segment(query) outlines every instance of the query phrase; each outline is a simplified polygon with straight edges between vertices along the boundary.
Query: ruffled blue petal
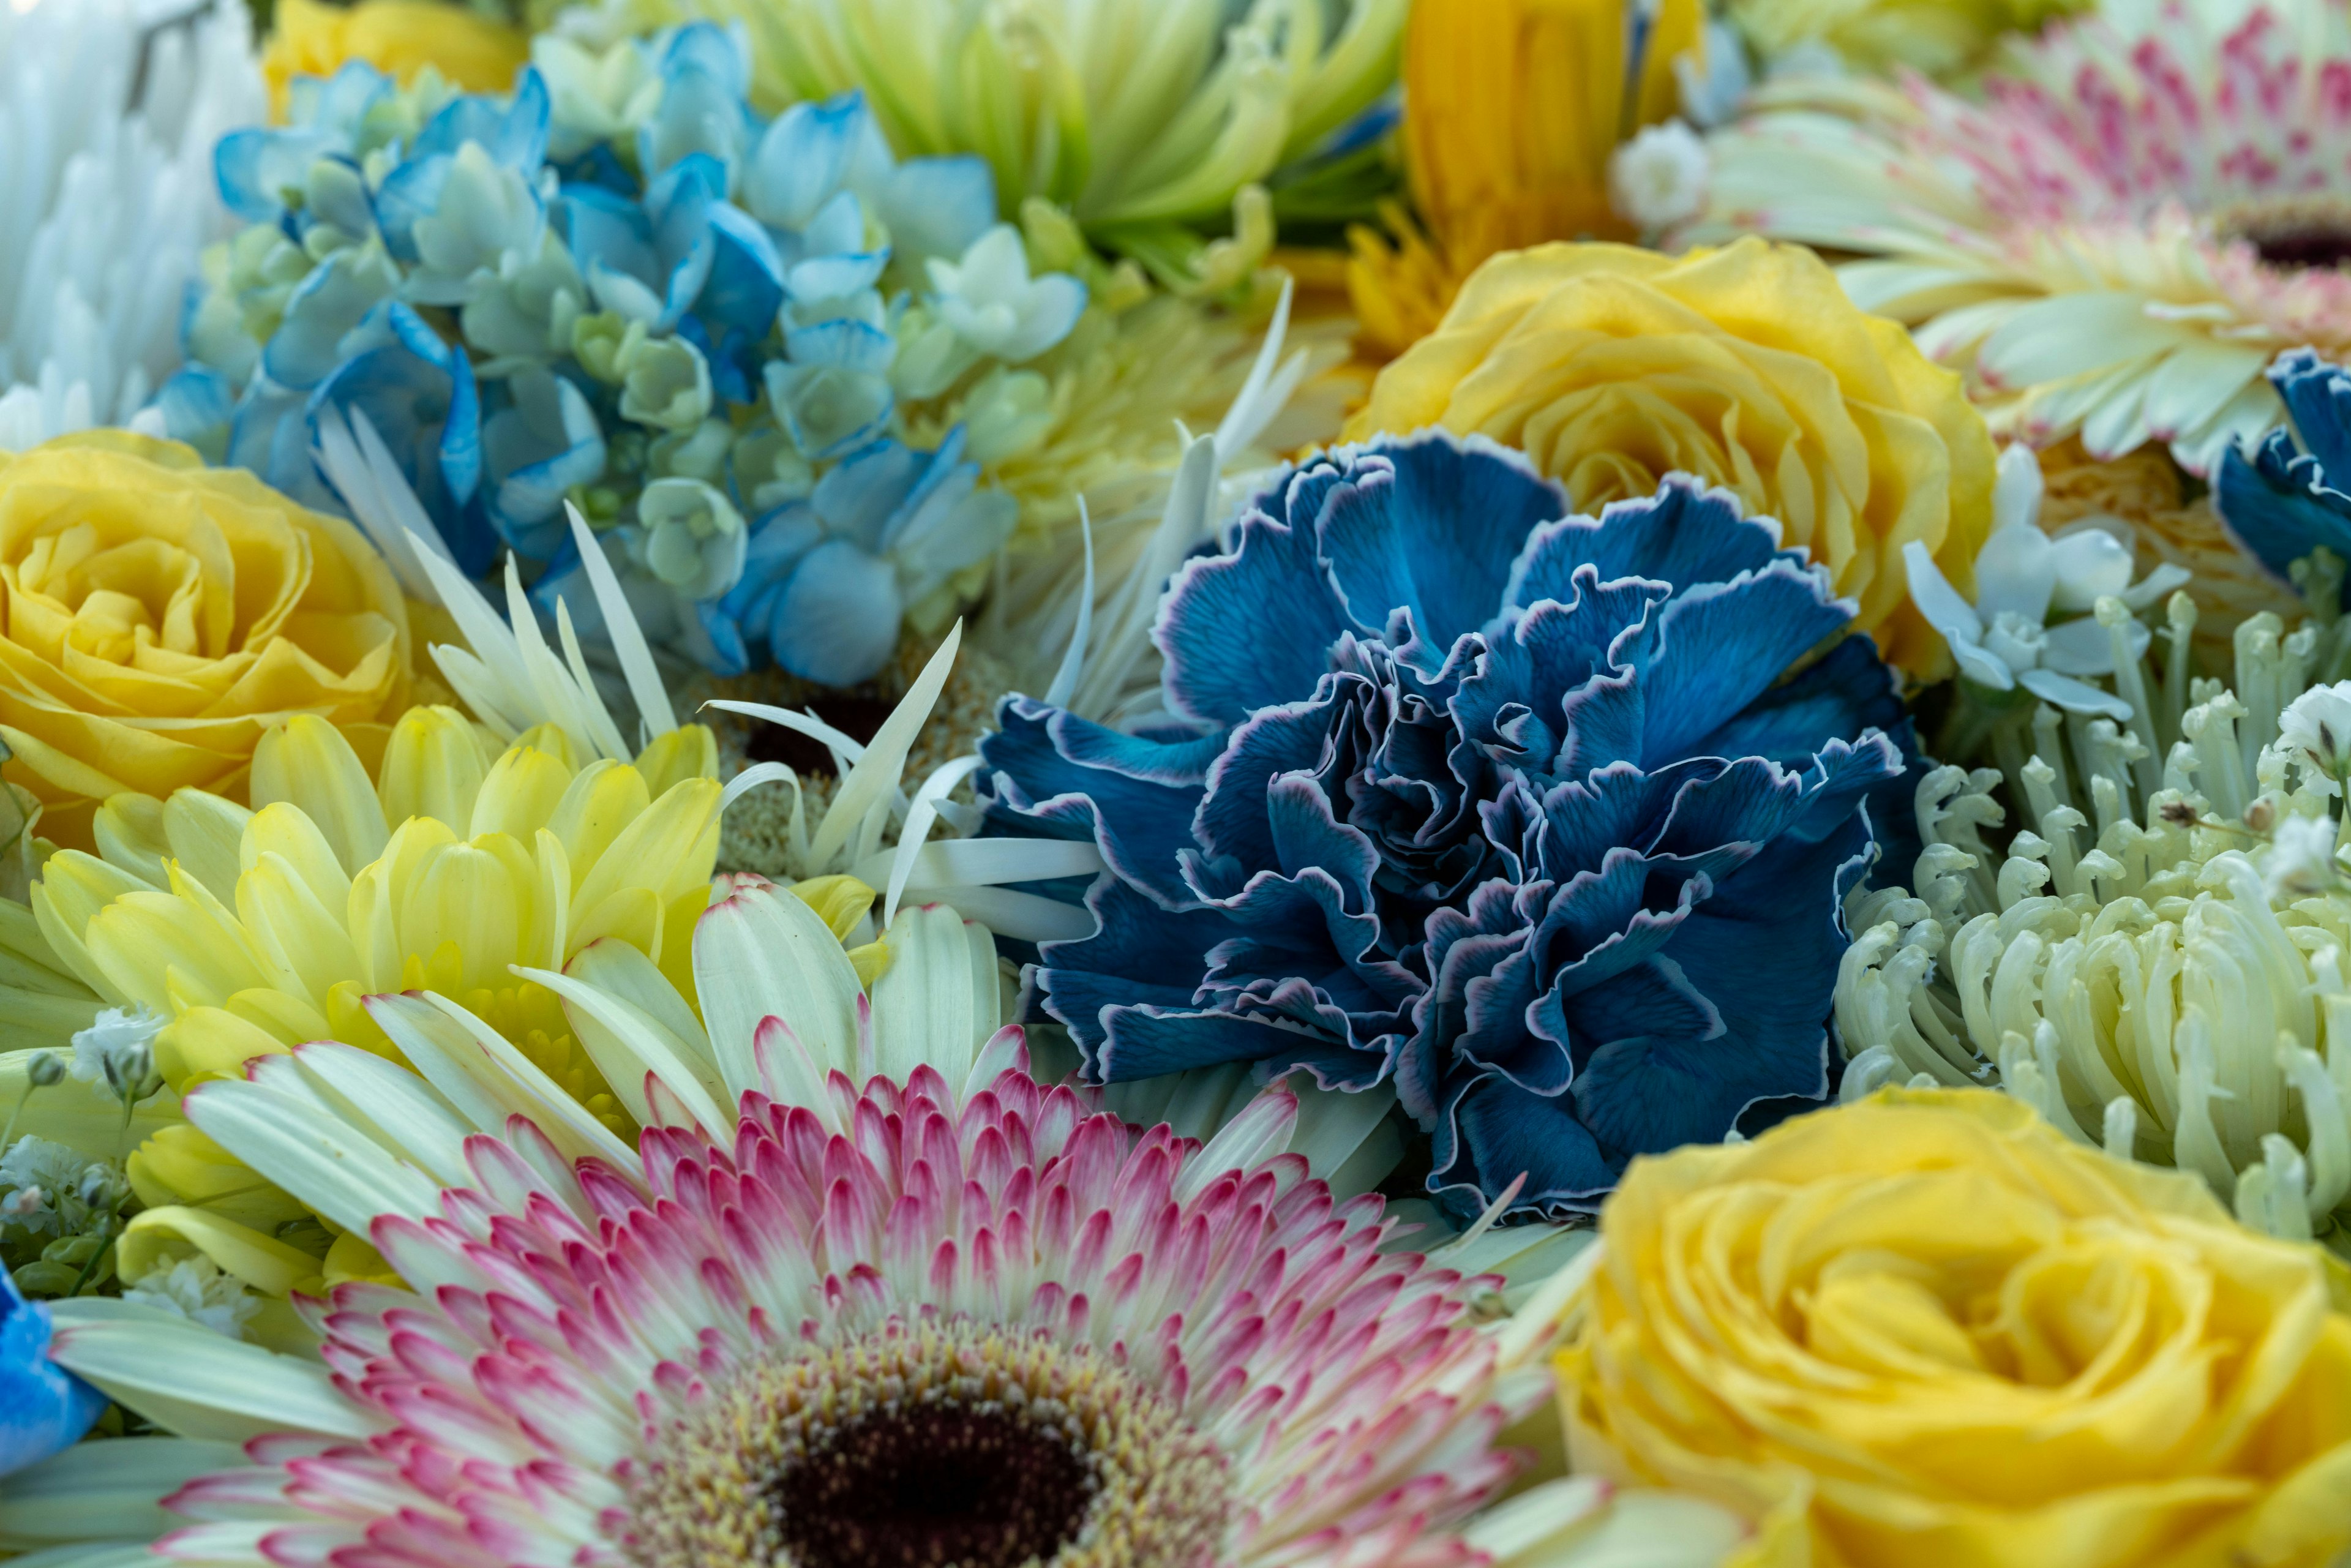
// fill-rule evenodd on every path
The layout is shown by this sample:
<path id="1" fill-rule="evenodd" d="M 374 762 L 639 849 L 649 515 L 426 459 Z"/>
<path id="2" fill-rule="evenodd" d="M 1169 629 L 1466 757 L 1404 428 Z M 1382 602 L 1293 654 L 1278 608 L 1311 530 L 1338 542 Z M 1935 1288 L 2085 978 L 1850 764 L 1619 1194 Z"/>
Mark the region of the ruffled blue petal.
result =
<path id="1" fill-rule="evenodd" d="M 1402 1104 L 1432 1135 L 1431 1192 L 1466 1216 L 1524 1176 L 1513 1212 L 1558 1216 L 1596 1206 L 1633 1157 L 1760 1123 L 1825 1094 L 1828 1001 L 1844 941 L 1842 902 L 1876 855 L 1872 814 L 1896 806 L 1911 745 L 1891 676 L 1823 579 L 1726 497 L 1676 480 L 1653 497 L 1580 518 L 1520 458 L 1437 431 L 1310 460 L 1256 499 L 1221 554 L 1187 564 L 1167 593 L 1156 628 L 1168 709 L 1208 727 L 1198 737 L 1147 742 L 1026 701 L 1007 704 L 980 789 L 996 831 L 1093 839 L 1106 865 L 1087 896 L 1097 933 L 1040 948 L 1033 993 L 1077 1038 L 1092 1076 L 1122 1079 L 1230 1061 L 1308 1069 L 1351 1088 L 1393 1077 Z"/>
<path id="2" fill-rule="evenodd" d="M 2269 374 L 2293 417 L 2293 427 L 2272 431 L 2249 458 L 2232 445 L 2225 451 L 2215 484 L 2215 508 L 2237 541 L 2283 580 L 2293 563 L 2322 547 L 2351 560 L 2351 372 L 2322 360 L 2306 348 L 2281 355 Z"/>

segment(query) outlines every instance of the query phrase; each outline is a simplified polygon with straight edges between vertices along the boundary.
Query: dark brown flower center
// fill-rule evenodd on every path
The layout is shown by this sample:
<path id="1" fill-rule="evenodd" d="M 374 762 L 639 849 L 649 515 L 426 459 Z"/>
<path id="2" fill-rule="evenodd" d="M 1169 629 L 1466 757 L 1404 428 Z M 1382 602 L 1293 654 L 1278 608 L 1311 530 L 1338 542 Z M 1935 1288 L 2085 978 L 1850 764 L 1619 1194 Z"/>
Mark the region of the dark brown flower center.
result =
<path id="1" fill-rule="evenodd" d="M 828 1443 L 787 1469 L 772 1486 L 785 1552 L 799 1568 L 1008 1568 L 1034 1560 L 1049 1560 L 1076 1538 L 1098 1487 L 1083 1456 L 1061 1431 L 999 1410 L 941 1403 L 872 1416 L 834 1429 Z"/>
<path id="2" fill-rule="evenodd" d="M 2332 194 L 2278 198 L 2245 204 L 2221 214 L 2220 230 L 2226 236 L 2245 241 L 2265 264 L 2285 270 L 2327 270 L 2351 266 L 2351 201 Z"/>
<path id="3" fill-rule="evenodd" d="M 1146 1380 L 1082 1343 L 1067 1345 L 1014 1327 L 963 1320 L 887 1321 L 865 1334 L 780 1349 L 732 1369 L 619 1471 L 630 1501 L 620 1549 L 635 1568 L 1005 1568 L 1038 1562 L 1057 1568 L 1185 1568 L 1213 1558 L 1222 1543 L 1231 1506 L 1224 1451 Z"/>

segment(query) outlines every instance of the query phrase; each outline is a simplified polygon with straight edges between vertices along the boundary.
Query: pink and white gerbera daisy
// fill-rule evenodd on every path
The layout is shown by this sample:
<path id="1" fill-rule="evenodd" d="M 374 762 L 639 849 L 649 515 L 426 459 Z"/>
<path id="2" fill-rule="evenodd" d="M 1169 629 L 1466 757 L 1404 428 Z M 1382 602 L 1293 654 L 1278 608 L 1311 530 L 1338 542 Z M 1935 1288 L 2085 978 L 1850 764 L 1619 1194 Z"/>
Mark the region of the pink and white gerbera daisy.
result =
<path id="1" fill-rule="evenodd" d="M 2207 474 L 2229 442 L 2258 435 L 2284 417 L 2262 371 L 2281 350 L 2308 343 L 2336 358 L 2351 347 L 2351 34 L 2343 0 L 2158 0 L 2122 5 L 2018 44 L 1975 102 L 1914 78 L 1900 84 L 1806 77 L 1765 88 L 1748 118 L 1710 137 L 1713 206 L 1685 237 L 1703 239 L 1749 230 L 1863 256 L 1840 273 L 1855 302 L 1911 324 L 1929 353 L 1970 371 L 1971 388 L 2001 430 L 2043 445 L 2078 432 L 2094 456 L 2111 457 L 2159 439 L 2189 471 Z"/>
<path id="2" fill-rule="evenodd" d="M 274 1354 L 130 1302 L 65 1303 L 56 1358 L 163 1427 L 208 1443 L 239 1442 L 246 1463 L 221 1470 L 219 1448 L 125 1454 L 162 1487 L 171 1529 L 67 1561 L 397 1568 L 927 1564 L 1447 1564 L 1480 1559 L 1460 1525 L 1515 1469 L 1502 1430 L 1547 1397 L 1543 1354 L 1575 1270 L 1564 1270 L 1515 1317 L 1499 1312 L 1496 1285 L 1396 1249 L 1377 1196 L 1339 1200 L 1294 1153 L 1295 1099 L 1263 1093 L 1206 1145 L 1102 1112 L 1092 1092 L 1037 1083 L 1014 1029 L 964 1049 L 956 1083 L 928 1061 L 858 1085 L 780 1014 L 754 1026 L 748 1086 L 724 1138 L 650 1073 L 643 1092 L 653 1123 L 626 1163 L 598 1152 L 592 1133 L 515 1114 L 498 1137 L 470 1130 L 463 1009 L 418 995 L 371 998 L 369 1008 L 433 1082 L 335 1042 L 308 1045 L 189 1094 L 190 1119 L 233 1155 L 381 1254 L 386 1281 L 347 1283 L 306 1308 L 319 1359 Z M 965 927 L 942 911 L 943 941 L 900 956 L 947 1001 Z M 859 1000 L 852 1053 L 873 1061 L 874 1014 Z"/>

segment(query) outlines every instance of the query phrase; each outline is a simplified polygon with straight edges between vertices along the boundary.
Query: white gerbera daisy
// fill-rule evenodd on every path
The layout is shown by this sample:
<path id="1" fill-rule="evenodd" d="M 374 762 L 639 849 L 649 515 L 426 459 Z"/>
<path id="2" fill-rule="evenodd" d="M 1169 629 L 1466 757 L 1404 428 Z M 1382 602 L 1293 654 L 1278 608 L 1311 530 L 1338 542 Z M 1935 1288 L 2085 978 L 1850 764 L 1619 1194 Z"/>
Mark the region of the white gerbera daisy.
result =
<path id="1" fill-rule="evenodd" d="M 145 1476 L 178 1526 L 55 1561 L 371 1564 L 381 1568 L 768 1564 L 832 1568 L 886 1563 L 1453 1567 L 1500 1548 L 1457 1530 L 1519 1467 L 1501 1434 L 1551 1395 L 1546 1353 L 1583 1264 L 1562 1270 L 1515 1317 L 1493 1310 L 1495 1281 L 1384 1244 L 1395 1226 L 1376 1195 L 1343 1197 L 1311 1174 L 1292 1096 L 1265 1093 L 1206 1145 L 1103 1112 L 1093 1092 L 1037 1083 L 1017 1029 L 973 1040 L 991 967 L 987 936 L 937 908 L 920 912 L 869 1006 L 821 943 L 776 941 L 711 1017 L 714 1055 L 703 1057 L 653 989 L 623 986 L 594 1004 L 615 1033 L 682 1041 L 680 1060 L 643 1083 L 658 1119 L 633 1154 L 579 1117 L 514 1115 L 491 1137 L 492 1084 L 522 1082 L 459 1008 L 429 995 L 373 998 L 369 1006 L 431 1083 L 338 1043 L 308 1044 L 190 1095 L 192 1119 L 226 1149 L 381 1253 L 385 1281 L 345 1284 L 308 1310 L 319 1358 L 276 1354 L 136 1302 L 60 1302 L 54 1358 L 157 1424 L 195 1440 L 243 1444 L 242 1463 L 172 1466 L 157 1451 L 91 1445 L 50 1461 L 29 1485 L 54 1497 Z M 1598 1500 L 1572 1490 L 1513 1512 L 1507 1546 L 1568 1545 Z M 23 1476 L 0 1488 L 0 1537 L 25 1513 Z M 121 1481 L 134 1532 L 163 1522 Z"/>
<path id="2" fill-rule="evenodd" d="M 211 150 L 224 131 L 264 120 L 268 104 L 242 0 L 11 0 L 0 11 L 0 451 L 20 451 L 58 434 L 100 423 L 129 424 L 180 361 L 179 328 L 184 293 L 204 246 L 226 232 L 214 178 Z"/>
<path id="3" fill-rule="evenodd" d="M 1912 324 L 1930 354 L 1970 370 L 1972 388 L 2001 431 L 2044 445 L 2078 432 L 2092 455 L 2111 458 L 2158 439 L 2193 473 L 2208 473 L 2226 445 L 2279 424 L 2283 407 L 2262 373 L 2280 350 L 2308 343 L 2339 358 L 2351 345 L 2351 31 L 2342 0 L 2166 0 L 2122 5 L 2015 46 L 1976 103 L 1926 83 L 1809 77 L 1776 82 L 1758 94 L 1756 113 L 1709 139 L 1714 168 L 1709 209 L 1684 237 L 1702 239 L 1750 230 L 1863 256 L 1841 273 L 1856 303 Z"/>

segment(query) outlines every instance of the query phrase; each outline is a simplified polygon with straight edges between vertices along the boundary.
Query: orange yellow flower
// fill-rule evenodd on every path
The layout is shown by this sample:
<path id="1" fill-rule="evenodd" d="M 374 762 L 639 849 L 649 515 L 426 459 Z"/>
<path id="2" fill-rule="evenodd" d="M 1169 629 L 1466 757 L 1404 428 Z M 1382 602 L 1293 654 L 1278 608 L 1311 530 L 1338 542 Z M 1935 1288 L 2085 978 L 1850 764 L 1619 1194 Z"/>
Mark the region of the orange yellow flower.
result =
<path id="1" fill-rule="evenodd" d="M 404 601 L 384 560 L 349 522 L 308 511 L 238 468 L 208 468 L 190 447 L 113 430 L 64 436 L 16 457 L 0 453 L 0 734 L 11 754 L 5 778 L 29 789 L 44 805 L 40 832 L 69 846 L 90 848 L 90 815 L 99 801 L 125 790 L 162 798 L 188 786 L 244 799 L 246 767 L 263 733 L 290 714 L 309 713 L 344 727 L 361 754 L 376 756 L 411 687 L 411 634 Z"/>
<path id="2" fill-rule="evenodd" d="M 1989 1090 L 1897 1091 L 1790 1121 L 1750 1144 L 1690 1147 L 1634 1165 L 1601 1218 L 1602 1257 L 1559 1363 L 1572 1459 L 1579 1469 L 1685 1488 L 1760 1525 L 1730 1568 L 2325 1568 L 2351 1540 L 2351 1316 L 2331 1302 L 2328 1264 L 2314 1247 L 2260 1237 L 2235 1225 L 2199 1178 L 2121 1162 L 2064 1137 L 2018 1101 Z"/>
<path id="3" fill-rule="evenodd" d="M 288 84 L 295 76 L 328 77 L 347 61 L 364 61 L 406 83 L 428 64 L 456 88 L 475 92 L 506 92 L 528 57 L 528 40 L 523 33 L 460 6 L 430 0 L 370 0 L 347 7 L 309 0 L 277 0 L 274 28 L 261 62 L 272 96 L 273 117 L 284 119 Z"/>
<path id="4" fill-rule="evenodd" d="M 1454 0 L 1415 5 L 1404 45 L 1405 114 L 1402 135 L 1410 189 L 1421 223 L 1394 213 L 1386 236 L 1359 227 L 1352 236 L 1349 290 L 1362 326 L 1359 347 L 1375 358 L 1392 357 L 1434 328 L 1467 275 L 1497 252 L 1553 240 L 1637 238 L 1610 204 L 1609 158 L 1621 141 L 1675 114 L 1678 100 L 1676 58 L 1701 59 L 1704 10 L 1698 0 L 1665 0 L 1637 35 L 1625 0 Z"/>

